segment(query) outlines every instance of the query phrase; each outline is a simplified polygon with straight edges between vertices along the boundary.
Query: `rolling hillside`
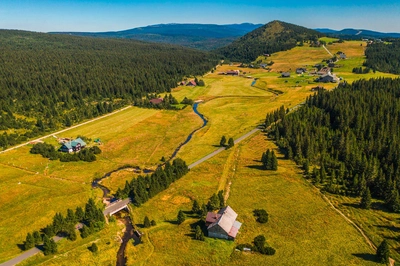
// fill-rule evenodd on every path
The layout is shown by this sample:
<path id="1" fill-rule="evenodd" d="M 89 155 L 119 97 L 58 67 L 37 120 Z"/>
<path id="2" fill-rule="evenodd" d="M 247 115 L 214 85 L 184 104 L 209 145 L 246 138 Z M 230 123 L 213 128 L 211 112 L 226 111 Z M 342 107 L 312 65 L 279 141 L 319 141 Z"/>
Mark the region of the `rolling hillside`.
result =
<path id="1" fill-rule="evenodd" d="M 174 44 L 204 50 L 210 50 L 218 48 L 228 44 L 239 37 L 263 25 L 247 23 L 222 25 L 208 24 L 161 24 L 135 28 L 121 31 L 103 32 L 53 32 L 56 34 L 66 34 L 80 36 L 86 36 L 106 38 L 115 38 L 132 39 L 153 42 Z"/>
<path id="2" fill-rule="evenodd" d="M 279 21 L 273 21 L 249 33 L 235 41 L 231 44 L 216 50 L 219 53 L 233 61 L 248 62 L 255 60 L 258 56 L 266 53 L 270 54 L 275 52 L 288 50 L 296 46 L 300 42 L 307 40 L 315 40 L 323 35 L 316 31 L 307 28 Z"/>

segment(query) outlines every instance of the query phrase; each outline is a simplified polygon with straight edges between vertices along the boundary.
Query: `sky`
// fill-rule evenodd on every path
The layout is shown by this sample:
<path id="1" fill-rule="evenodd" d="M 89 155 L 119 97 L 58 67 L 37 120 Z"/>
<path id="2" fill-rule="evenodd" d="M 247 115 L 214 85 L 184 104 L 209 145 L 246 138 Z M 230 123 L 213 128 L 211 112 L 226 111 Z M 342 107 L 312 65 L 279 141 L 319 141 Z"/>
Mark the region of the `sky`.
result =
<path id="1" fill-rule="evenodd" d="M 279 20 L 311 28 L 329 28 L 339 30 L 345 28 L 367 29 L 385 32 L 400 32 L 400 1 L 386 0 L 338 0 L 318 1 L 281 0 L 221 1 L 197 0 L 187 1 L 181 0 L 175 1 L 153 0 L 142 1 L 122 0 L 106 1 L 102 0 L 0 0 L 0 29 L 16 29 L 43 32 L 56 31 L 75 31 L 92 32 L 115 31 L 156 24 L 170 23 L 230 24 L 247 22 L 264 24 L 274 20 Z"/>

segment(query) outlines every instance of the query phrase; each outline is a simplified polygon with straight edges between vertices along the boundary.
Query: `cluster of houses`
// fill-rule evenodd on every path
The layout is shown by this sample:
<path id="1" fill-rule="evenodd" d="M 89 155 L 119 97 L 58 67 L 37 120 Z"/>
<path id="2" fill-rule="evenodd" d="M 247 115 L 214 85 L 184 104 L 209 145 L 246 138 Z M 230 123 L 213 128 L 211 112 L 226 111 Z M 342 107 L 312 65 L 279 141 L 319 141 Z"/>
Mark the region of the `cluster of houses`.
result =
<path id="1" fill-rule="evenodd" d="M 78 152 L 82 149 L 86 147 L 88 145 L 80 138 L 78 138 L 76 139 L 64 142 L 60 148 L 59 147 L 59 151 L 64 152 L 72 153 L 73 152 Z"/>
<path id="2" fill-rule="evenodd" d="M 309 73 L 313 75 L 318 75 L 318 78 L 314 81 L 319 82 L 328 83 L 330 82 L 335 83 L 339 82 L 339 78 L 335 75 L 331 73 L 331 67 L 327 66 L 320 68 L 320 70 L 318 71 L 314 71 Z M 307 72 L 307 69 L 303 68 L 297 68 L 295 73 L 300 75 L 303 74 Z M 282 72 L 281 75 L 282 78 L 289 78 L 291 75 L 291 73 L 289 72 Z"/>
<path id="3" fill-rule="evenodd" d="M 238 216 L 236 212 L 229 206 L 221 209 L 216 213 L 212 212 L 208 212 L 206 219 L 206 224 L 209 237 L 216 238 L 231 240 L 235 239 L 240 228 L 242 224 L 236 220 L 237 216 Z"/>

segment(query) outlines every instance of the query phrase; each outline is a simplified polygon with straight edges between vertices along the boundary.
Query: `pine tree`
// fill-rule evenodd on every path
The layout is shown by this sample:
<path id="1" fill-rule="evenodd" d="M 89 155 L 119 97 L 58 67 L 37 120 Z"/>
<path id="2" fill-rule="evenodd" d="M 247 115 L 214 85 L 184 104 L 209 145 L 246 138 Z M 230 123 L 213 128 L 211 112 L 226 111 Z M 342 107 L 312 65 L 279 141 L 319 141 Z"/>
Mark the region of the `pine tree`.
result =
<path id="1" fill-rule="evenodd" d="M 145 216 L 144 221 L 144 227 L 147 228 L 151 227 L 151 224 L 149 219 L 148 216 Z"/>
<path id="2" fill-rule="evenodd" d="M 51 254 L 55 254 L 57 251 L 57 245 L 53 239 L 50 239 L 46 234 L 43 239 L 44 243 L 43 248 L 43 252 L 46 256 Z"/>
<path id="3" fill-rule="evenodd" d="M 362 196 L 360 204 L 362 208 L 366 209 L 370 209 L 371 205 L 371 194 L 369 188 L 367 187 L 364 192 Z"/>
<path id="4" fill-rule="evenodd" d="M 92 253 L 96 253 L 98 251 L 98 247 L 96 243 L 92 243 L 92 244 L 89 248 L 89 249 Z"/>
<path id="5" fill-rule="evenodd" d="M 182 224 L 186 219 L 185 215 L 181 209 L 178 213 L 177 218 L 177 222 L 178 224 Z"/>
<path id="6" fill-rule="evenodd" d="M 209 211 L 213 211 L 218 209 L 220 205 L 220 202 L 218 196 L 214 193 L 210 199 L 209 200 L 207 204 L 207 210 Z"/>
<path id="7" fill-rule="evenodd" d="M 39 231 L 35 231 L 34 230 L 33 235 L 35 241 L 35 245 L 37 245 L 41 243 L 42 243 L 43 240 L 41 236 Z"/>
<path id="8" fill-rule="evenodd" d="M 204 234 L 199 225 L 197 225 L 195 231 L 195 239 L 197 240 L 204 241 Z"/>
<path id="9" fill-rule="evenodd" d="M 155 220 L 151 220 L 150 224 L 152 225 L 150 226 L 156 226 L 156 221 Z"/>
<path id="10" fill-rule="evenodd" d="M 377 254 L 378 260 L 382 263 L 387 264 L 389 263 L 390 251 L 389 246 L 386 240 L 387 239 L 383 240 L 377 249 L 376 256 Z"/>
<path id="11" fill-rule="evenodd" d="M 35 245 L 35 239 L 31 233 L 28 233 L 26 237 L 26 239 L 24 243 L 24 250 L 28 250 L 34 247 Z"/>
<path id="12" fill-rule="evenodd" d="M 220 146 L 223 147 L 226 145 L 226 141 L 227 141 L 225 136 L 222 136 L 221 140 L 220 141 Z"/>
<path id="13" fill-rule="evenodd" d="M 278 168 L 278 163 L 277 158 L 273 150 L 271 153 L 271 170 L 272 170 L 276 171 Z"/>
<path id="14" fill-rule="evenodd" d="M 234 146 L 234 142 L 233 138 L 229 138 L 227 147 L 225 148 L 228 149 Z"/>
<path id="15" fill-rule="evenodd" d="M 194 200 L 193 202 L 192 209 L 192 213 L 197 214 L 199 212 L 200 208 L 199 204 L 198 204 L 197 200 Z"/>
<path id="16" fill-rule="evenodd" d="M 205 217 L 206 216 L 208 211 L 207 206 L 203 203 L 200 210 L 198 211 L 200 212 L 198 212 L 201 217 Z"/>

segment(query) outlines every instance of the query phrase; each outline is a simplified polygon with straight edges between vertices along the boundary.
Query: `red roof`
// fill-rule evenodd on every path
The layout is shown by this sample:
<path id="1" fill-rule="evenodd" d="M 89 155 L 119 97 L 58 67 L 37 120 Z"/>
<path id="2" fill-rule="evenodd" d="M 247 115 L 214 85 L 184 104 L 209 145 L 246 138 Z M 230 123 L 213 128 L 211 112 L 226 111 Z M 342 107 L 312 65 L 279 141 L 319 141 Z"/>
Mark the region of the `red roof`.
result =
<path id="1" fill-rule="evenodd" d="M 189 81 L 186 85 L 187 86 L 196 86 L 197 85 L 195 81 L 193 80 Z"/>
<path id="2" fill-rule="evenodd" d="M 208 212 L 206 218 L 206 225 L 212 224 L 213 223 L 217 221 L 221 216 L 221 214 L 212 212 Z"/>
<path id="3" fill-rule="evenodd" d="M 150 103 L 155 104 L 159 104 L 163 102 L 163 98 L 154 98 L 156 99 L 152 99 L 151 98 Z"/>

